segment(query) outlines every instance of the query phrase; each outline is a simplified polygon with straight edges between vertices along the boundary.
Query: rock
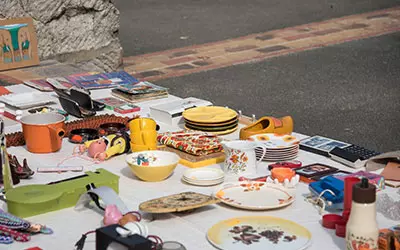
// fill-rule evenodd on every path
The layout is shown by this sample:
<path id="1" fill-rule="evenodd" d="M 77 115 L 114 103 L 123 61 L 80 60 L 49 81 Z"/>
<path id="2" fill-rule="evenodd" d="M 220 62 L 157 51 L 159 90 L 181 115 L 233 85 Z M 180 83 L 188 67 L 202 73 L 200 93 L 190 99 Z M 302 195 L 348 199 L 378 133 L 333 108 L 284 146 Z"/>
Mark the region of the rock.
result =
<path id="1" fill-rule="evenodd" d="M 61 62 L 75 63 L 90 71 L 112 71 L 118 69 L 122 64 L 122 48 L 118 37 L 119 27 L 119 12 L 111 0 L 37 0 L 33 1 L 29 0 L 0 0 L 0 17 L 15 17 L 30 16 L 34 19 L 34 23 L 38 38 L 39 56 L 41 60 L 48 59 L 56 59 Z"/>

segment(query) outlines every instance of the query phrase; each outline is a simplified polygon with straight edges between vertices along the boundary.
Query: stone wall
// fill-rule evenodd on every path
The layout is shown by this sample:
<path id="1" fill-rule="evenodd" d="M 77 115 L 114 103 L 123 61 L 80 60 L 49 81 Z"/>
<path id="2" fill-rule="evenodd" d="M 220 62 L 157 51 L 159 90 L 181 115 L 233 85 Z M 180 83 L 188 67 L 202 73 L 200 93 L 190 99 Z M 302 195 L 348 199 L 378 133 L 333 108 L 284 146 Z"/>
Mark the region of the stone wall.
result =
<path id="1" fill-rule="evenodd" d="M 115 70 L 122 65 L 122 48 L 118 37 L 119 25 L 119 12 L 113 3 L 113 0 L 0 0 L 0 18 L 31 16 L 33 19 L 38 38 L 39 56 L 41 60 L 48 59 L 54 59 L 63 62 L 75 63 L 86 70 L 93 71 L 111 71 Z"/>

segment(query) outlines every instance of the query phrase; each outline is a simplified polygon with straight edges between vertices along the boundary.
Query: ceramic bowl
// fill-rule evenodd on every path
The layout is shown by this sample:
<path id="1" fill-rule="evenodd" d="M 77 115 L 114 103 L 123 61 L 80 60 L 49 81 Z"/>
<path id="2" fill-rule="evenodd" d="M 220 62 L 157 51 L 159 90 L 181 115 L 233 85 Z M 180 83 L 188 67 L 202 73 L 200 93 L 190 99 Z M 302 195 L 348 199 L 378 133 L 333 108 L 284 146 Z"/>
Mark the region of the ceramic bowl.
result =
<path id="1" fill-rule="evenodd" d="M 154 182 L 161 181 L 165 179 L 170 176 L 176 167 L 180 159 L 180 157 L 176 154 L 171 152 L 155 150 L 150 151 L 145 151 L 137 152 L 130 154 L 125 158 L 132 171 L 138 178 L 145 181 Z"/>

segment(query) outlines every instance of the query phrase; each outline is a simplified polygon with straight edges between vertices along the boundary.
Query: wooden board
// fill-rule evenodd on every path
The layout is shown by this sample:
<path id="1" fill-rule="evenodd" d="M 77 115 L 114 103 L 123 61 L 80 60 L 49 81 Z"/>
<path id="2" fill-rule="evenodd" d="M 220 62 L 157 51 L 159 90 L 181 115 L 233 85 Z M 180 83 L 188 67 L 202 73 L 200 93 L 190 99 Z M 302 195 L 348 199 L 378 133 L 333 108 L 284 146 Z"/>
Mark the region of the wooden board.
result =
<path id="1" fill-rule="evenodd" d="M 176 194 L 168 196 L 162 197 L 144 202 L 139 205 L 139 209 L 144 212 L 153 213 L 165 213 L 178 212 L 185 211 L 201 207 L 213 204 L 220 202 L 217 198 L 194 192 L 184 192 L 182 193 Z"/>
<path id="2" fill-rule="evenodd" d="M 205 166 L 219 163 L 224 161 L 225 160 L 225 156 L 224 152 L 219 152 L 201 156 L 192 155 L 174 148 L 162 145 L 158 149 L 160 150 L 172 152 L 177 154 L 181 159 L 179 163 L 185 166 L 192 168 L 196 168 Z"/>
<path id="3" fill-rule="evenodd" d="M 5 70 L 30 66 L 39 64 L 38 49 L 36 34 L 33 24 L 33 19 L 29 17 L 23 18 L 13 18 L 0 20 L 0 70 Z"/>

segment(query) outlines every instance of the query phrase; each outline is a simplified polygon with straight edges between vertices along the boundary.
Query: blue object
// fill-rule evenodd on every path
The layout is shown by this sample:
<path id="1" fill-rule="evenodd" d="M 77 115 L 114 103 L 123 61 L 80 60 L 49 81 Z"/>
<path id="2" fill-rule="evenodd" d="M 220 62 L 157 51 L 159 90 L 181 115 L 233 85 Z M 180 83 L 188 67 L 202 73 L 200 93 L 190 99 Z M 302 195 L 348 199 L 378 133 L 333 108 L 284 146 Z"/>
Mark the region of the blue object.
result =
<path id="1" fill-rule="evenodd" d="M 341 209 L 343 209 L 344 193 L 344 181 L 338 179 L 332 176 L 327 176 L 327 177 L 320 180 L 316 182 L 310 183 L 309 186 L 310 191 L 317 196 L 319 196 L 324 190 L 328 190 L 332 191 L 335 195 L 333 195 L 329 192 L 325 191 L 322 197 L 324 200 L 329 201 L 333 204 L 330 208 Z"/>

